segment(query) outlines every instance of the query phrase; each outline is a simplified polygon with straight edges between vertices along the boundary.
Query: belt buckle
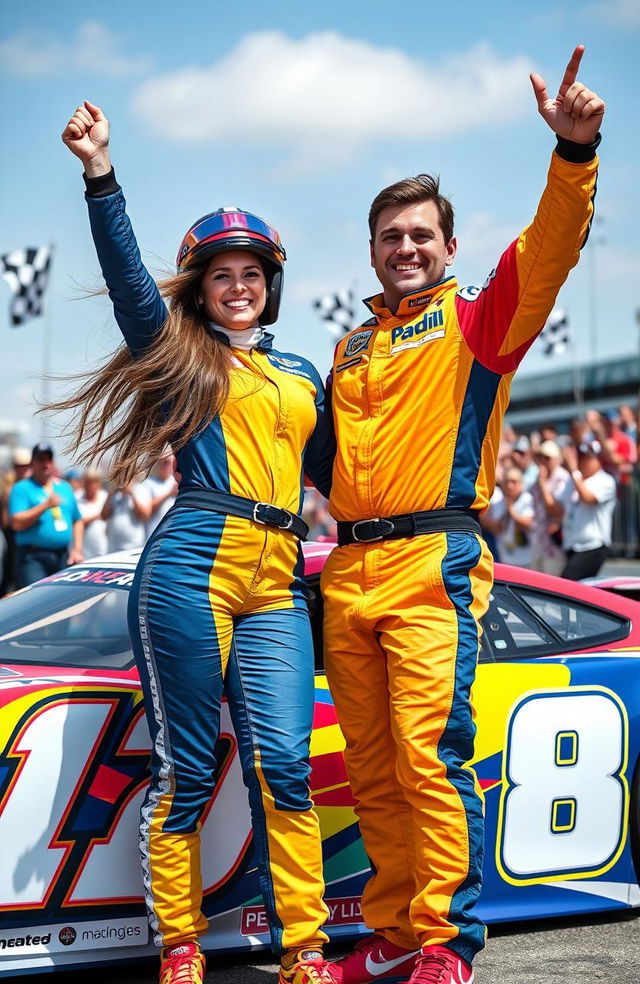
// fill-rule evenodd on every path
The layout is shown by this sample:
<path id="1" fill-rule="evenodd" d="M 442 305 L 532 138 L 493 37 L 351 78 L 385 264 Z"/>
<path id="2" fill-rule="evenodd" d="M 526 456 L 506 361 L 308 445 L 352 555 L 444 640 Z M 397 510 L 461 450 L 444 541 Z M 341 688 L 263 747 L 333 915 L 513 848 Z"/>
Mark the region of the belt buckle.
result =
<path id="1" fill-rule="evenodd" d="M 256 502 L 253 508 L 252 517 L 254 521 L 263 525 L 273 525 L 282 530 L 289 530 L 293 525 L 293 514 L 287 510 L 269 503 L 263 502 Z M 276 519 L 262 518 L 259 514 L 259 509 L 271 510 L 280 514 L 280 518 L 278 522 Z"/>
<path id="2" fill-rule="evenodd" d="M 280 528 L 283 530 L 288 530 L 292 528 L 293 524 L 293 514 L 287 510 L 281 508 L 281 512 L 287 517 L 285 525 L 281 525 Z"/>
<path id="3" fill-rule="evenodd" d="M 395 528 L 394 523 L 390 520 L 378 517 L 374 519 L 356 521 L 351 528 L 351 532 L 353 537 L 356 542 L 364 543 L 369 542 L 374 542 L 382 540 L 387 535 L 393 532 Z M 374 523 L 386 523 L 388 528 L 378 535 L 364 538 L 359 537 L 356 530 L 357 527 L 363 524 L 372 524 Z"/>

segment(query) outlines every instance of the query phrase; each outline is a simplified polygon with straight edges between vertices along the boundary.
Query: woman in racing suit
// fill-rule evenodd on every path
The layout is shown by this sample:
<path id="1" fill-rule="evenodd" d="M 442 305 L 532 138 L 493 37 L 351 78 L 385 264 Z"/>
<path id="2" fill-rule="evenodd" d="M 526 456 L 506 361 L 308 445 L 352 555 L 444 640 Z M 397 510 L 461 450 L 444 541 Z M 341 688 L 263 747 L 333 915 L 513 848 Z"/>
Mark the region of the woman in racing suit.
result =
<path id="1" fill-rule="evenodd" d="M 182 478 L 176 503 L 151 536 L 138 566 L 129 607 L 129 629 L 143 687 L 152 743 L 151 783 L 141 813 L 140 844 L 146 900 L 155 942 L 162 947 L 161 984 L 204 979 L 204 960 L 197 941 L 208 925 L 201 909 L 200 826 L 214 790 L 223 685 L 227 696 L 252 813 L 253 837 L 273 947 L 281 957 L 280 984 L 330 983 L 322 955 L 325 918 L 319 825 L 309 797 L 309 746 L 313 708 L 313 655 L 299 538 L 308 532 L 300 517 L 303 467 L 322 493 L 329 493 L 333 438 L 320 375 L 306 359 L 274 351 L 264 326 L 277 320 L 285 253 L 276 231 L 256 216 L 238 209 L 221 209 L 202 218 L 187 232 L 178 254 L 177 275 L 161 284 L 169 309 L 142 261 L 108 153 L 109 124 L 99 108 L 87 102 L 75 111 L 61 138 L 84 165 L 90 223 L 98 257 L 126 346 L 74 396 L 56 406 L 81 409 L 74 447 L 90 442 L 84 458 L 114 450 L 113 478 L 121 486 L 162 454 L 163 444 L 172 444 Z"/>

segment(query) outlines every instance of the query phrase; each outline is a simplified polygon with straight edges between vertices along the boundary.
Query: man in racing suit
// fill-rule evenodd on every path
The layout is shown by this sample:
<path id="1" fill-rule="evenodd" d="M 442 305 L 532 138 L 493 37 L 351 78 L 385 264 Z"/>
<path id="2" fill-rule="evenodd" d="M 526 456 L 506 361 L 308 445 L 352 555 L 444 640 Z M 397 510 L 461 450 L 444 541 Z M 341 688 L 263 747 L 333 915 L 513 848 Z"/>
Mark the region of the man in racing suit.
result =
<path id="1" fill-rule="evenodd" d="M 365 846 L 374 871 L 363 893 L 363 918 L 375 933 L 329 967 L 339 984 L 388 980 L 468 984 L 473 958 L 484 944 L 486 930 L 472 908 L 480 890 L 483 849 L 483 806 L 473 771 L 464 765 L 472 758 L 475 729 L 470 697 L 479 643 L 478 621 L 487 608 L 493 573 L 492 559 L 480 533 L 476 515 L 487 507 L 494 485 L 496 457 L 513 373 L 545 322 L 560 289 L 586 240 L 593 211 L 602 100 L 575 80 L 583 51 L 579 46 L 569 62 L 557 97 L 551 100 L 539 75 L 531 76 L 539 111 L 558 138 L 542 200 L 532 224 L 509 246 L 482 288 L 459 289 L 455 279 L 444 274 L 456 254 L 451 205 L 438 194 L 438 183 L 424 174 L 381 191 L 370 209 L 371 260 L 384 291 L 367 302 L 374 316 L 337 344 L 332 375 L 332 397 L 337 446 L 330 505 L 338 524 L 339 542 L 324 571 L 326 669 L 346 743 L 346 759 Z"/>

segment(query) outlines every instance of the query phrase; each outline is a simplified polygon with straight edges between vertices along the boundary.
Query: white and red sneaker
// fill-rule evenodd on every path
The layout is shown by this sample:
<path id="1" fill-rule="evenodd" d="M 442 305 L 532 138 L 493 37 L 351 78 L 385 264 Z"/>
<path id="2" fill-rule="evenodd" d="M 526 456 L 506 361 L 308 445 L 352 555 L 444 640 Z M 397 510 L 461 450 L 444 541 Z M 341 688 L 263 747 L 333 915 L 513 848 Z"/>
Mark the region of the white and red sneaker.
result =
<path id="1" fill-rule="evenodd" d="M 394 984 L 398 982 L 407 981 L 413 972 L 421 950 L 411 951 L 396 945 L 380 934 L 375 933 L 360 941 L 352 951 L 341 959 L 329 962 L 328 967 L 337 984 L 369 984 L 374 981 L 383 984 Z"/>
<path id="2" fill-rule="evenodd" d="M 431 945 L 423 948 L 417 958 L 413 972 L 406 984 L 472 984 L 474 977 L 472 966 L 451 949 L 441 945 Z"/>

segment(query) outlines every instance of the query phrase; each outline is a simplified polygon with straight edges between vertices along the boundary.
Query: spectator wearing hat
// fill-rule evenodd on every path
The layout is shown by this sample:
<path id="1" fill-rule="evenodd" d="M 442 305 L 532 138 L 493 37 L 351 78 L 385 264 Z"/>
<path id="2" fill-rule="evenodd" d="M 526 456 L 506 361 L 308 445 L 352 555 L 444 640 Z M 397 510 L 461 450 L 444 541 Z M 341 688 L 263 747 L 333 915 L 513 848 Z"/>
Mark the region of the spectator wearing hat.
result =
<path id="1" fill-rule="evenodd" d="M 501 562 L 527 568 L 531 560 L 531 534 L 534 521 L 534 507 L 532 495 L 524 486 L 522 471 L 516 467 L 510 467 L 505 472 L 503 484 L 503 500 L 492 503 L 489 510 L 493 524 L 487 526 L 487 528 L 496 530 L 498 551 Z"/>
<path id="2" fill-rule="evenodd" d="M 16 585 L 23 587 L 41 578 L 51 575 L 69 564 L 83 560 L 83 523 L 71 486 L 65 480 L 54 478 L 53 448 L 45 443 L 39 443 L 33 448 L 31 460 L 31 476 L 16 482 L 9 495 L 9 521 L 15 535 L 16 553 Z"/>
<path id="3" fill-rule="evenodd" d="M 106 553 L 108 549 L 106 522 L 102 517 L 102 513 L 107 497 L 107 491 L 103 488 L 101 473 L 94 469 L 88 469 L 83 476 L 83 486 L 80 492 L 76 496 L 84 527 L 84 553 L 86 557 L 94 557 Z"/>
<path id="4" fill-rule="evenodd" d="M 32 453 L 28 448 L 22 447 L 17 447 L 13 450 L 12 459 L 12 469 L 14 478 L 14 482 L 29 477 L 31 470 L 31 465 Z"/>
<path id="5" fill-rule="evenodd" d="M 560 504 L 566 486 L 570 479 L 569 472 L 561 465 L 562 451 L 556 441 L 548 439 L 542 442 L 537 452 L 538 468 L 538 478 L 531 490 L 534 504 L 534 521 L 532 529 L 532 544 L 531 567 L 535 570 L 554 575 L 560 575 L 566 564 L 566 556 L 563 544 L 561 524 L 563 509 Z"/>
<path id="6" fill-rule="evenodd" d="M 603 469 L 599 456 L 602 450 L 600 443 L 595 440 L 581 442 L 577 448 L 569 446 L 564 449 L 564 460 L 571 477 L 560 500 L 564 512 L 563 531 L 563 540 L 567 555 L 567 562 L 561 575 L 573 581 L 597 575 L 607 556 L 610 548 L 613 516 L 616 503 L 616 480 Z"/>
<path id="7" fill-rule="evenodd" d="M 76 499 L 79 498 L 83 491 L 83 473 L 79 468 L 73 467 L 64 472 L 63 477 L 72 487 Z"/>

